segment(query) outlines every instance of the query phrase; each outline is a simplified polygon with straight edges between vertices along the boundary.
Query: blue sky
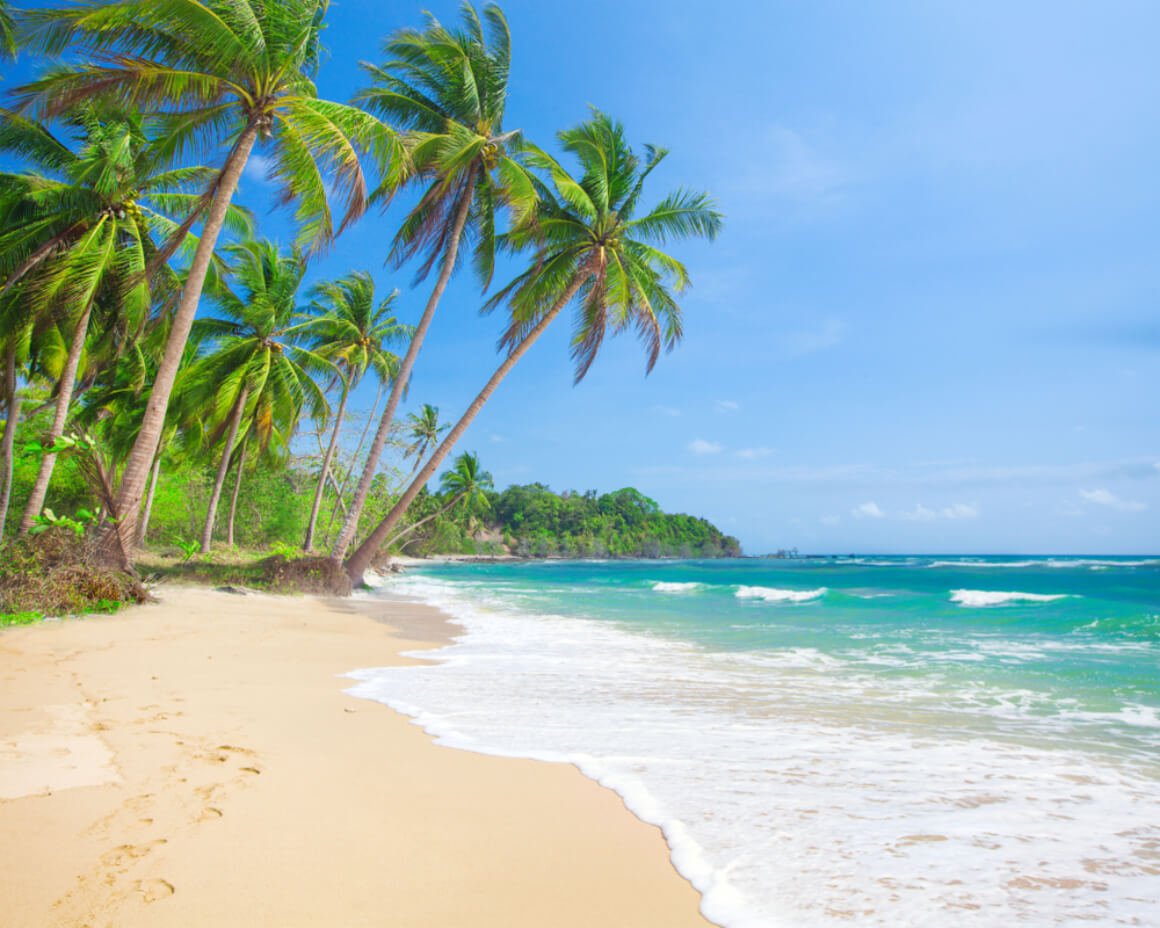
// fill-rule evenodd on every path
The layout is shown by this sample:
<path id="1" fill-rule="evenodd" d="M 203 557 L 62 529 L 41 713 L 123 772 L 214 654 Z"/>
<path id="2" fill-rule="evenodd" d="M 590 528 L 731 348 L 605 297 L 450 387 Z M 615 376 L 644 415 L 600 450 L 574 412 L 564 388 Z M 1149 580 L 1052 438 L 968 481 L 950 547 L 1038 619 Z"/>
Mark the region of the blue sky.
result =
<path id="1" fill-rule="evenodd" d="M 631 337 L 609 343 L 585 382 L 573 388 L 565 324 L 542 340 L 503 386 L 464 440 L 502 485 L 538 480 L 557 488 L 609 490 L 633 484 L 669 509 L 704 515 L 740 538 L 750 554 L 792 545 L 809 552 L 1160 552 L 1160 312 L 1160 184 L 1156 167 L 1160 141 L 1160 7 L 1152 3 L 728 2 L 647 2 L 594 0 L 578 5 L 512 0 L 504 5 L 514 37 L 508 124 L 545 146 L 595 104 L 623 120 L 631 138 L 673 150 L 651 188 L 657 196 L 678 185 L 710 190 L 728 217 L 718 242 L 676 247 L 695 281 L 684 301 L 687 339 L 646 378 L 642 353 Z M 410 400 L 437 404 L 449 419 L 465 406 L 493 368 L 500 320 L 478 318 L 479 290 L 465 273 L 449 290 L 417 369 Z M 419 6 L 334 0 L 319 91 L 346 100 L 363 82 L 356 62 L 378 57 L 382 35 L 422 20 Z M 400 315 L 416 319 L 428 292 L 382 264 L 398 213 L 366 217 L 314 268 L 314 278 L 368 268 L 384 289 L 401 288 Z M 244 199 L 261 207 L 268 193 L 258 171 L 249 172 Z M 260 210 L 266 234 L 288 237 L 284 216 Z M 455 3 L 429 4 L 445 22 L 456 19 Z"/>

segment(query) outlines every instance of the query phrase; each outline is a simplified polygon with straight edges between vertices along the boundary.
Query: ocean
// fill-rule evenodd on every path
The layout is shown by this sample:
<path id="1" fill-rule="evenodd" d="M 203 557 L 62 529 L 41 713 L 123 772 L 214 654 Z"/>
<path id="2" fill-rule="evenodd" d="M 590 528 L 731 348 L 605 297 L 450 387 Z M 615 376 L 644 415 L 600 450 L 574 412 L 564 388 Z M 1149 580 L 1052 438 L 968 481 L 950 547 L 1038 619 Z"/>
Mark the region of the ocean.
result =
<path id="1" fill-rule="evenodd" d="M 676 868 L 702 892 L 705 916 L 726 928 L 808 928 L 856 923 L 869 926 L 1160 926 L 1160 558 L 1000 557 L 853 557 L 791 560 L 553 562 L 437 565 L 390 578 L 372 596 L 416 598 L 444 609 L 463 629 L 453 645 L 423 653 L 421 666 L 361 669 L 351 693 L 390 704 L 453 748 L 571 763 L 620 794 L 638 816 L 663 828 Z"/>

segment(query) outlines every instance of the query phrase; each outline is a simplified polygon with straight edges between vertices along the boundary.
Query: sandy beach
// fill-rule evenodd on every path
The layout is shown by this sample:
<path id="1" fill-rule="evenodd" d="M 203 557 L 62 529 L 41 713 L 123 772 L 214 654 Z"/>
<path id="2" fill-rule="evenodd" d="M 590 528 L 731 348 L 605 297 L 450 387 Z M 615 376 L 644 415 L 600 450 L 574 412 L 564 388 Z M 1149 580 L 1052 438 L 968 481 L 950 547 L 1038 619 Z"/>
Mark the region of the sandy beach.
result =
<path id="1" fill-rule="evenodd" d="M 10 928 L 57 926 L 480 926 L 704 926 L 696 892 L 673 870 L 661 833 L 630 815 L 619 798 L 567 766 L 488 757 L 436 746 L 422 731 L 382 705 L 344 695 L 345 671 L 407 661 L 399 653 L 439 643 L 453 628 L 428 607 L 220 593 L 191 588 L 161 588 L 158 603 L 104 615 L 0 632 L 0 923 Z"/>

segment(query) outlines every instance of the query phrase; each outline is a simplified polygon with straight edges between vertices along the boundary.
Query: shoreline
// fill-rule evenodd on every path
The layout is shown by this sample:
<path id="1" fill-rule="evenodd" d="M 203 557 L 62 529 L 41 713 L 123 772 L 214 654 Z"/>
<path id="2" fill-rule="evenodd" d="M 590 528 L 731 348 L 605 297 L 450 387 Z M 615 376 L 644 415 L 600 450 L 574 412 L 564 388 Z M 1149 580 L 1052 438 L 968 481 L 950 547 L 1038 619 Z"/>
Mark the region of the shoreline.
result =
<path id="1" fill-rule="evenodd" d="M 562 925 L 706 926 L 696 892 L 673 868 L 660 830 L 635 818 L 618 796 L 567 765 L 495 757 L 439 746 L 411 720 L 373 701 L 347 696 L 344 674 L 359 668 L 416 662 L 400 653 L 439 645 L 453 636 L 447 618 L 431 606 L 394 601 L 301 599 L 264 594 L 240 596 L 193 587 L 166 586 L 157 591 L 161 601 L 114 615 L 62 620 L 0 632 L 0 846 L 7 864 L 0 876 L 6 924 L 15 926 L 342 925 Z"/>

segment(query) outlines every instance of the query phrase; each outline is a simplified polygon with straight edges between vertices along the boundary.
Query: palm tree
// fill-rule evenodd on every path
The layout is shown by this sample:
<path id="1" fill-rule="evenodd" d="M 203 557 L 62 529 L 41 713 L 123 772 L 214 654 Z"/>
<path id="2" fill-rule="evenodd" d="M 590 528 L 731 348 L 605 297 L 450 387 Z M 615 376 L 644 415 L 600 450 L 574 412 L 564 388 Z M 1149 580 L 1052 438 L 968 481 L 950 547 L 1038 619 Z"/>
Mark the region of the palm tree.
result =
<path id="1" fill-rule="evenodd" d="M 407 415 L 406 432 L 411 441 L 404 449 L 404 457 L 414 457 L 413 467 L 405 482 L 409 483 L 421 465 L 427 452 L 437 444 L 442 433 L 446 431 L 450 426 L 439 423 L 439 408 L 425 403 L 418 413 L 411 413 Z"/>
<path id="2" fill-rule="evenodd" d="M 14 23 L 6 2 L 0 2 L 0 58 L 10 60 L 16 57 L 17 46 Z"/>
<path id="3" fill-rule="evenodd" d="M 30 327 L 23 319 L 23 312 L 13 308 L 13 304 L 19 303 L 19 290 L 0 298 L 0 343 L 3 347 L 3 357 L 4 367 L 2 372 L 3 396 L 5 411 L 5 430 L 0 449 L 0 459 L 3 471 L 0 475 L 0 541 L 3 538 L 12 494 L 15 457 L 15 436 L 20 416 L 21 398 L 19 391 L 19 372 L 22 361 L 26 358 Z"/>
<path id="4" fill-rule="evenodd" d="M 427 185 L 416 207 L 406 216 L 392 246 L 390 257 L 398 265 L 418 256 L 422 261 L 416 279 L 421 281 L 438 265 L 439 274 L 392 387 L 343 527 L 331 555 L 340 561 L 352 543 L 401 399 L 438 304 L 456 266 L 461 245 L 468 236 L 475 239 L 473 262 L 486 290 L 494 269 L 495 213 L 504 203 L 522 211 L 534 193 L 530 180 L 505 149 L 520 133 L 503 131 L 510 55 L 510 33 L 501 9 L 492 3 L 483 8 L 482 19 L 470 3 L 462 4 L 462 31 L 448 30 L 430 15 L 424 30 L 403 30 L 387 42 L 388 63 L 366 67 L 374 83 L 358 97 L 364 105 L 406 131 L 413 179 Z"/>
<path id="5" fill-rule="evenodd" d="M 535 249 L 532 266 L 496 295 L 485 309 L 509 302 L 512 319 L 500 342 L 507 356 L 392 509 L 345 565 L 348 573 L 357 584 L 377 550 L 505 376 L 559 314 L 576 298 L 580 312 L 572 342 L 576 383 L 585 376 L 608 330 L 615 334 L 632 327 L 644 343 L 650 372 L 662 349 L 671 350 L 682 336 L 681 311 L 674 297 L 690 284 L 686 267 L 654 245 L 695 236 L 714 238 L 723 220 L 708 195 L 679 190 L 665 197 L 650 212 L 634 219 L 645 180 L 667 153 L 648 145 L 642 162 L 627 144 L 621 124 L 597 111 L 586 123 L 558 134 L 563 148 L 578 160 L 583 172 L 577 180 L 544 151 L 527 146 L 528 163 L 549 175 L 552 186 L 540 183 L 537 212 L 516 223 L 503 242 L 513 251 Z"/>
<path id="6" fill-rule="evenodd" d="M 325 395 L 313 377 L 335 375 L 335 367 L 308 347 L 311 326 L 297 307 L 297 293 L 307 265 L 298 249 L 283 255 L 273 242 L 251 240 L 225 249 L 231 263 L 229 274 L 211 290 L 219 315 L 196 320 L 192 334 L 207 350 L 191 367 L 182 397 L 183 408 L 200 420 L 212 448 L 221 440 L 220 458 L 201 538 L 202 554 L 210 551 L 218 502 L 240 435 L 253 435 L 264 448 L 277 437 L 291 434 L 304 404 L 316 418 L 322 418 L 326 407 Z"/>
<path id="7" fill-rule="evenodd" d="M 399 359 L 387 346 L 405 342 L 413 332 L 413 327 L 400 324 L 392 314 L 398 291 L 393 291 L 376 305 L 374 280 L 367 272 L 354 272 L 339 281 L 323 283 L 316 287 L 314 308 L 317 315 L 310 328 L 318 353 L 336 365 L 341 392 L 330 440 L 322 459 L 321 470 L 303 545 L 304 552 L 312 551 L 319 512 L 344 418 L 350 391 L 356 388 L 368 369 L 374 369 L 381 384 L 389 384 L 398 372 Z"/>
<path id="8" fill-rule="evenodd" d="M 145 122 L 139 114 L 85 103 L 67 119 L 65 127 L 77 132 L 76 151 L 46 127 L 12 113 L 0 113 L 0 151 L 18 154 L 33 167 L 34 173 L 0 174 L 0 271 L 5 277 L 4 290 L 22 283 L 23 307 L 33 321 L 54 318 L 67 352 L 58 370 L 51 370 L 57 382 L 55 412 L 45 441 L 48 447 L 64 434 L 94 312 L 104 311 L 100 330 L 113 356 L 140 333 L 148 317 L 153 296 L 145 269 L 157 253 L 155 238 L 164 236 L 199 205 L 200 196 L 187 191 L 192 184 L 204 184 L 214 171 L 203 167 L 167 168 L 147 141 Z M 57 456 L 44 454 L 21 521 L 21 532 L 29 531 L 44 504 Z M 233 206 L 226 219 L 236 231 L 249 229 L 249 215 Z"/>
<path id="9" fill-rule="evenodd" d="M 495 489 L 492 475 L 481 468 L 477 454 L 464 452 L 454 460 L 451 468 L 441 476 L 441 491 L 447 500 L 436 511 L 408 526 L 380 547 L 389 547 L 421 526 L 445 514 L 460 503 L 469 513 L 487 502 L 486 492 Z"/>
<path id="10" fill-rule="evenodd" d="M 379 166 L 400 172 L 406 162 L 396 136 L 374 116 L 356 107 L 319 99 L 313 80 L 323 51 L 321 40 L 329 0 L 82 0 L 64 7 L 21 11 L 17 18 L 28 47 L 53 56 L 68 50 L 87 56 L 87 64 L 54 70 L 15 92 L 20 104 L 38 114 L 56 114 L 92 97 L 111 97 L 127 105 L 166 114 L 159 134 L 162 152 L 179 156 L 189 151 L 227 151 L 223 166 L 203 193 L 202 208 L 185 222 L 179 233 L 202 221 L 202 232 L 177 307 L 137 440 L 125 466 L 115 502 L 122 547 L 131 551 L 140 502 L 152 466 L 177 373 L 228 206 L 253 149 L 261 141 L 269 146 L 272 179 L 281 185 L 283 202 L 296 202 L 303 246 L 321 248 L 365 210 L 369 186 L 357 153 L 367 151 Z M 327 187 L 344 200 L 343 217 L 335 223 Z"/>

